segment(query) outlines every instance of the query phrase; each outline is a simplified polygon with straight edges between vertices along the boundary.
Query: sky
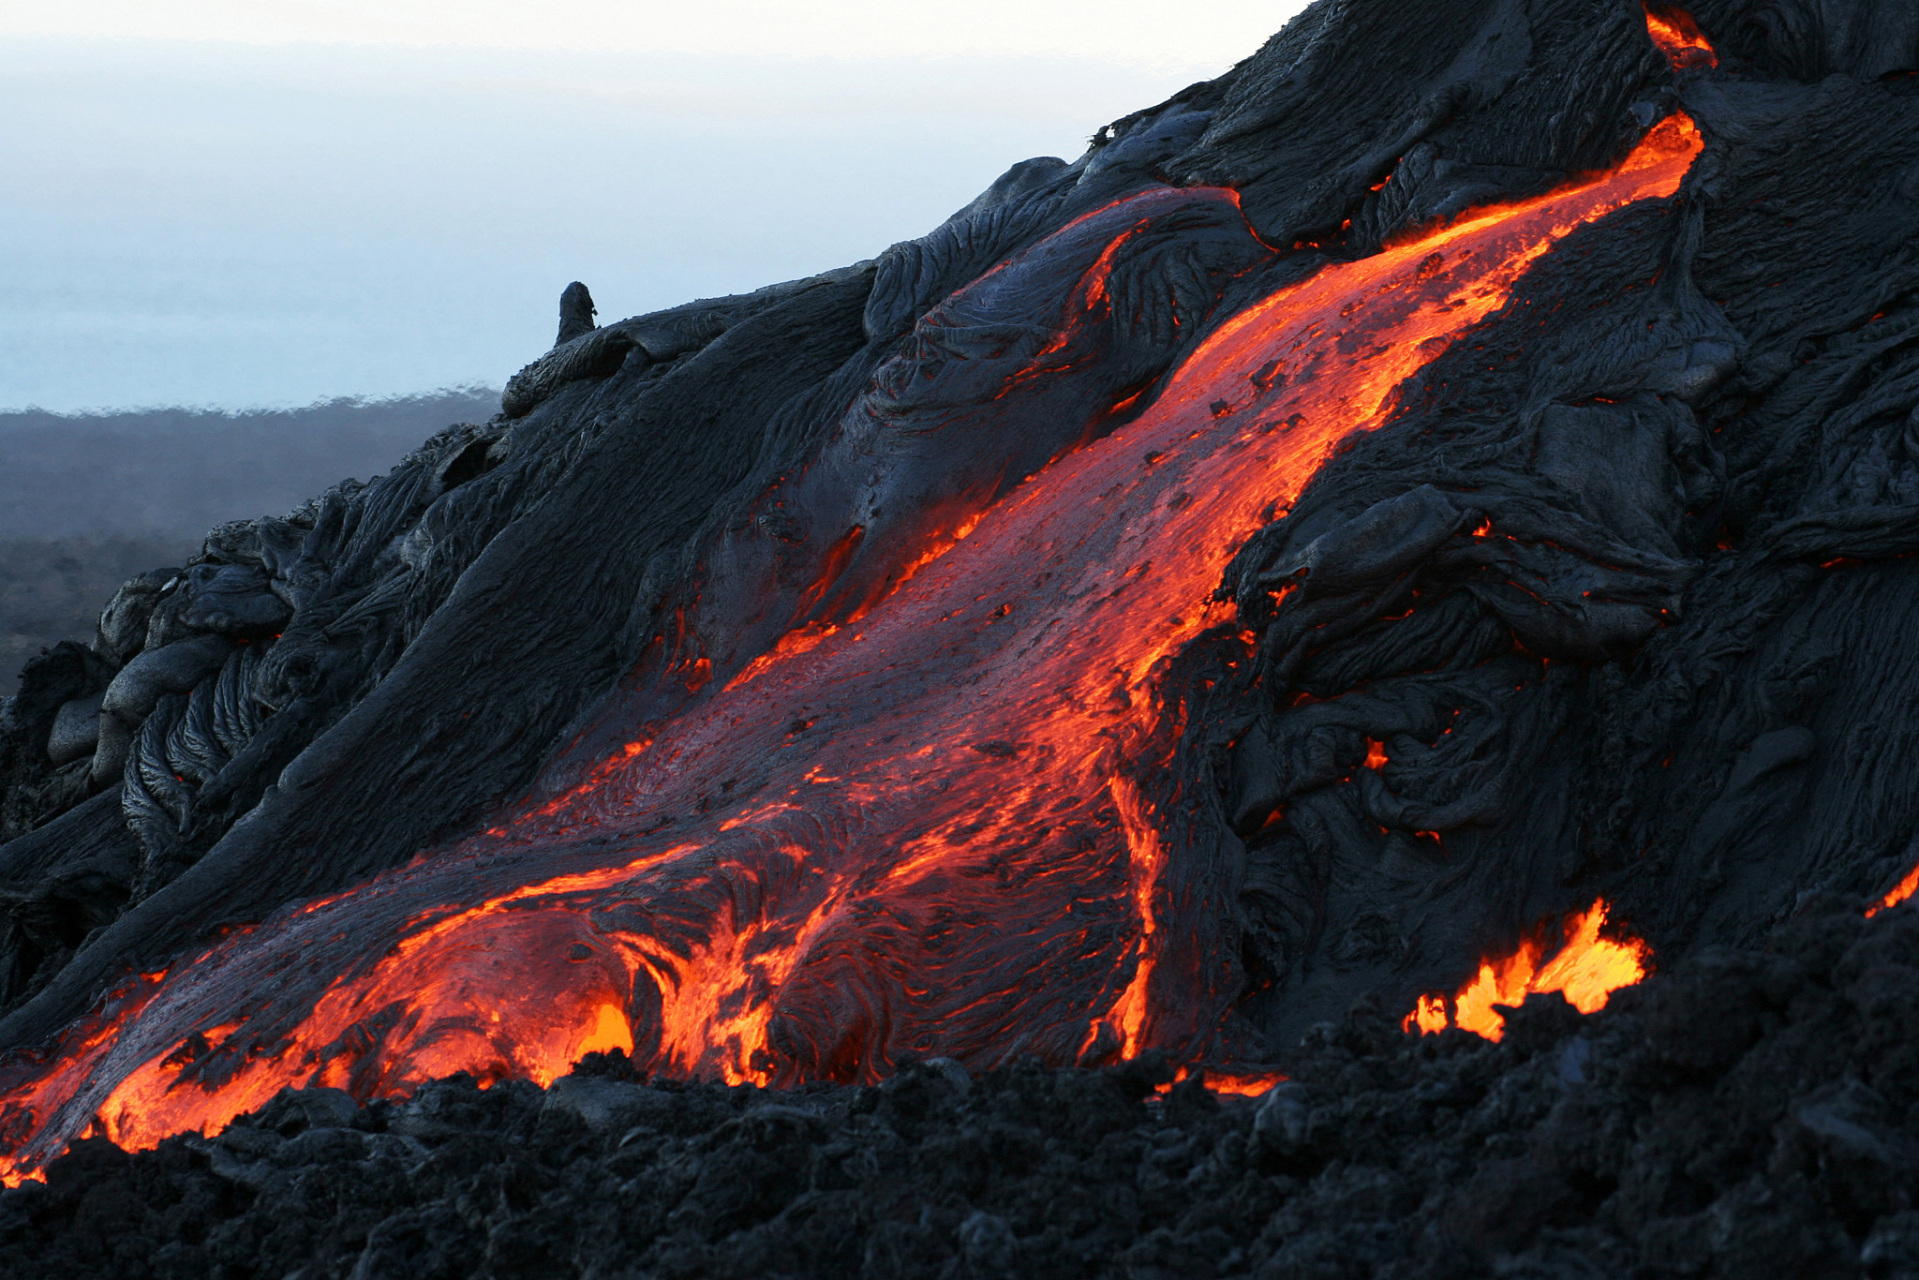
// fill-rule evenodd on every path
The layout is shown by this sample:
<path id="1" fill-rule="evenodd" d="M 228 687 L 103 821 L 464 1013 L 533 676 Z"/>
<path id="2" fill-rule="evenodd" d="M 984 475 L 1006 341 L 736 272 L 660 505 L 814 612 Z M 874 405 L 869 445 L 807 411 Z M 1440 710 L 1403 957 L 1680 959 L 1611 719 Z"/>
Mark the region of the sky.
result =
<path id="1" fill-rule="evenodd" d="M 902 0 L 707 0 L 700 4 L 602 0 L 9 0 L 0 10 L 0 411 L 33 406 L 65 412 L 145 406 L 280 407 L 344 395 L 389 396 L 469 384 L 497 385 L 551 345 L 561 288 L 584 279 L 607 320 L 838 267 L 930 230 L 1015 161 L 1039 154 L 1077 156 L 1099 125 L 1230 68 L 1303 7 L 1303 1 L 1189 0 L 1172 20 L 1162 0 L 969 0 L 963 8 Z"/>

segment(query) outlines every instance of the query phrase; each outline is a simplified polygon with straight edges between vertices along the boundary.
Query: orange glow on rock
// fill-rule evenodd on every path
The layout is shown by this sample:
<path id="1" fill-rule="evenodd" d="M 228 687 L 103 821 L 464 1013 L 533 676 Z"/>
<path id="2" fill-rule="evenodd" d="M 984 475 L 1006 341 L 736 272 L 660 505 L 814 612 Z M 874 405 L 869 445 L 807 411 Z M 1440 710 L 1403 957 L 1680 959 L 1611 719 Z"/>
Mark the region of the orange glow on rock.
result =
<path id="1" fill-rule="evenodd" d="M 630 1028 L 621 1005 L 612 1001 L 599 1006 L 592 1027 L 577 1048 L 581 1056 L 591 1053 L 607 1053 L 616 1049 L 630 1056 L 634 1047 Z"/>
<path id="2" fill-rule="evenodd" d="M 1717 54 L 1690 14 L 1678 8 L 1656 3 L 1647 3 L 1645 7 L 1648 31 L 1653 41 L 1665 55 L 1673 72 L 1696 68 L 1716 68 L 1718 64 Z"/>
<path id="3" fill-rule="evenodd" d="M 1134 421 L 1057 457 L 871 606 L 859 624 L 801 634 L 745 682 L 685 647 L 671 673 L 693 696 L 668 720 L 600 726 L 610 747 L 582 784 L 309 909 L 292 907 L 124 991 L 46 1050 L 0 1063 L 0 1145 L 14 1180 L 41 1166 L 101 1117 L 117 1142 L 139 1148 L 181 1131 L 211 1132 L 285 1088 L 320 1081 L 364 1099 L 395 1096 L 449 1073 L 550 1081 L 590 1050 L 623 1047 L 645 1072 L 771 1085 L 880 1078 L 901 1058 L 948 1056 L 979 1072 L 1023 1056 L 1092 1066 L 1156 1048 L 1186 1063 L 1234 1059 L 1227 1023 L 1242 977 L 1212 931 L 1224 911 L 1194 867 L 1199 831 L 1172 787 L 1186 704 L 1169 672 L 1196 643 L 1231 638 L 1236 619 L 1211 597 L 1235 551 L 1303 489 L 1340 441 L 1388 421 L 1401 384 L 1507 301 L 1516 281 L 1565 234 L 1630 203 L 1674 194 L 1701 146 L 1684 116 L 1662 122 L 1620 166 L 1528 200 L 1481 210 L 1276 290 L 1216 326 Z M 1524 978 L 1601 1004 L 1633 946 L 1598 938 L 1600 908 L 1589 939 Z M 839 541 L 807 594 L 823 604 L 863 535 L 857 526 Z M 1278 360 L 1290 376 L 1261 385 L 1252 375 Z"/>
<path id="4" fill-rule="evenodd" d="M 810 622 L 783 634 L 767 652 L 752 660 L 724 686 L 730 692 L 748 683 L 766 670 L 792 656 L 810 651 L 822 641 L 839 630 L 837 625 Z"/>
<path id="5" fill-rule="evenodd" d="M 1381 742 L 1368 738 L 1367 742 L 1368 752 L 1363 766 L 1372 770 L 1378 770 L 1388 763 L 1389 759 Z"/>
<path id="6" fill-rule="evenodd" d="M 1427 995 L 1419 997 L 1414 1011 L 1403 1020 L 1402 1028 L 1409 1033 L 1416 1028 L 1423 1034 L 1432 1034 L 1444 1030 L 1449 1024 L 1449 1017 L 1443 997 L 1436 995 Z"/>
<path id="7" fill-rule="evenodd" d="M 1603 900 L 1566 921 L 1564 941 L 1550 959 L 1540 965 L 1544 948 L 1539 938 L 1526 938 L 1515 952 L 1503 959 L 1482 961 L 1477 975 L 1453 997 L 1450 1019 L 1443 996 L 1425 995 L 1401 1025 L 1409 1032 L 1417 1028 L 1422 1034 L 1437 1033 L 1452 1024 L 1496 1042 L 1503 1037 L 1504 1019 L 1495 1006 L 1516 1007 L 1530 994 L 1559 992 L 1581 1013 L 1593 1013 L 1605 1006 L 1614 990 L 1642 981 L 1651 952 L 1645 941 L 1634 938 L 1615 939 L 1600 936 L 1610 908 Z"/>
<path id="8" fill-rule="evenodd" d="M 1105 1019 L 1108 1025 L 1118 1034 L 1121 1058 L 1134 1058 L 1143 1046 L 1142 1034 L 1148 1013 L 1148 987 L 1155 959 L 1157 923 L 1152 900 L 1167 856 L 1132 783 L 1122 778 L 1112 779 L 1111 793 L 1121 821 L 1133 868 L 1133 892 L 1140 923 L 1135 974 Z"/>
<path id="9" fill-rule="evenodd" d="M 824 596 L 839 579 L 864 539 L 865 527 L 855 524 L 828 548 L 824 563 L 815 579 L 801 595 L 796 610 L 796 615 L 803 616 Z"/>
<path id="10" fill-rule="evenodd" d="M 1250 1097 L 1261 1097 L 1289 1078 L 1279 1071 L 1248 1071 L 1240 1072 L 1207 1068 L 1204 1074 L 1206 1087 L 1218 1094 L 1233 1096 Z"/>
<path id="11" fill-rule="evenodd" d="M 1174 1072 L 1173 1079 L 1154 1086 L 1153 1093 L 1162 1099 L 1168 1096 L 1174 1088 L 1197 1074 L 1205 1088 L 1214 1093 L 1227 1096 L 1260 1097 L 1288 1079 L 1287 1075 L 1277 1070 L 1179 1066 Z"/>
<path id="12" fill-rule="evenodd" d="M 1890 891 L 1876 904 L 1865 913 L 1868 919 L 1882 911 L 1898 905 L 1913 897 L 1915 893 L 1919 893 L 1919 867 L 1915 867 Z"/>

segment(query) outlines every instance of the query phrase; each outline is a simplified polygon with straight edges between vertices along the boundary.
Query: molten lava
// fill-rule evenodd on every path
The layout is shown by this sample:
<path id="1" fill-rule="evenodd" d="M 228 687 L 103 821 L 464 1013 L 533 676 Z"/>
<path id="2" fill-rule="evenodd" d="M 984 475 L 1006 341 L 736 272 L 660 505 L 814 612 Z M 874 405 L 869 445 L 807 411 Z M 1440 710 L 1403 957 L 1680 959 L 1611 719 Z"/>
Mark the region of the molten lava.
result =
<path id="1" fill-rule="evenodd" d="M 1170 1094 L 1176 1086 L 1198 1075 L 1201 1084 L 1214 1094 L 1242 1097 L 1261 1097 L 1289 1078 L 1283 1073 L 1275 1070 L 1248 1068 L 1182 1067 L 1176 1069 L 1172 1080 L 1155 1086 L 1154 1093 L 1162 1098 Z"/>
<path id="2" fill-rule="evenodd" d="M 1557 951 L 1542 965 L 1543 944 L 1539 938 L 1525 939 L 1514 953 L 1504 959 L 1483 961 L 1476 976 L 1452 998 L 1450 1014 L 1444 997 L 1424 995 L 1403 1022 L 1404 1029 L 1430 1035 L 1452 1024 L 1496 1042 L 1503 1037 L 1504 1019 L 1494 1006 L 1517 1006 L 1530 994 L 1559 992 L 1581 1013 L 1593 1013 L 1606 1005 L 1613 990 L 1638 983 L 1645 975 L 1650 949 L 1641 939 L 1607 939 L 1600 934 L 1609 910 L 1603 899 L 1565 922 L 1564 939 Z"/>
<path id="3" fill-rule="evenodd" d="M 1647 3 L 1645 7 L 1648 30 L 1654 42 L 1666 56 L 1669 66 L 1675 73 L 1694 68 L 1717 68 L 1718 55 L 1689 13 L 1677 8 L 1657 3 Z"/>
<path id="4" fill-rule="evenodd" d="M 1919 893 L 1919 867 L 1915 867 L 1875 905 L 1867 910 L 1865 914 L 1869 918 L 1884 910 L 1898 905 Z"/>
<path id="5" fill-rule="evenodd" d="M 1486 210 L 1277 290 L 1216 326 L 1135 421 L 1058 456 L 925 560 L 860 600 L 864 615 L 734 660 L 686 659 L 683 709 L 662 723 L 601 725 L 625 735 L 579 786 L 347 893 L 279 913 L 160 974 L 134 979 L 56 1045 L 0 1066 L 0 1138 L 16 1181 L 94 1125 L 127 1148 L 221 1126 L 287 1087 L 319 1082 L 374 1099 L 453 1073 L 550 1081 L 588 1050 L 619 1047 L 645 1071 L 767 1084 L 876 1078 L 903 1057 L 947 1055 L 978 1071 L 1024 1056 L 1093 1066 L 1152 1048 L 1185 1062 L 1241 1060 L 1228 1014 L 1243 985 L 1220 922 L 1232 916 L 1235 866 L 1170 763 L 1182 738 L 1191 690 L 1175 670 L 1193 652 L 1244 662 L 1248 647 L 1213 593 L 1238 546 L 1299 493 L 1339 441 L 1387 421 L 1400 384 L 1503 304 L 1528 267 L 1574 229 L 1634 202 L 1672 195 L 1702 146 L 1690 119 L 1663 122 L 1617 167 L 1531 200 Z M 1564 989 L 1583 1007 L 1640 971 L 1643 949 L 1597 938 L 1602 906 L 1543 970 L 1513 960 L 1456 1000 L 1462 1023 L 1498 1032 L 1489 1006 L 1511 990 Z"/>
<path id="6" fill-rule="evenodd" d="M 1218 1094 L 1246 1097 L 1261 1097 L 1288 1078 L 1284 1074 L 1276 1071 L 1239 1071 L 1207 1069 L 1204 1074 L 1205 1086 Z"/>

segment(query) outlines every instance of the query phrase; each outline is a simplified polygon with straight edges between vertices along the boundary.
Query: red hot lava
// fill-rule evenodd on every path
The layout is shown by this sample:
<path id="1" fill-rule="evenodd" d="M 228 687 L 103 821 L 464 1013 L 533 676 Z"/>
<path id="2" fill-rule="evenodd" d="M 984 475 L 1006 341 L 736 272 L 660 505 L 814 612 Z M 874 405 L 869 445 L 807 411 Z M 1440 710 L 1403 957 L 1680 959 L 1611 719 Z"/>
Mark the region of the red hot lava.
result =
<path id="1" fill-rule="evenodd" d="M 1882 911 L 1898 905 L 1914 897 L 1915 893 L 1919 893 L 1919 867 L 1916 867 L 1864 914 L 1869 918 Z"/>
<path id="2" fill-rule="evenodd" d="M 1557 992 L 1582 1013 L 1596 1012 L 1607 1004 L 1613 990 L 1638 983 L 1645 975 L 1650 949 L 1641 939 L 1601 937 L 1610 907 L 1601 900 L 1565 922 L 1564 935 L 1552 956 L 1543 962 L 1543 939 L 1526 938 L 1509 957 L 1483 960 L 1476 975 L 1449 1002 L 1437 994 L 1421 997 L 1414 1011 L 1406 1016 L 1403 1027 L 1429 1035 L 1455 1025 L 1496 1042 L 1504 1036 L 1504 1019 L 1495 1006 L 1517 1006 L 1530 994 Z"/>
<path id="3" fill-rule="evenodd" d="M 1231 877 L 1169 775 L 1184 709 L 1168 671 L 1196 640 L 1224 646 L 1236 631 L 1212 595 L 1228 560 L 1274 504 L 1291 502 L 1340 439 L 1384 422 L 1398 385 L 1504 302 L 1527 267 L 1574 228 L 1635 201 L 1672 195 L 1701 146 L 1689 119 L 1662 123 L 1619 167 L 1539 198 L 1485 211 L 1280 290 L 1216 327 L 1138 420 L 1055 459 L 858 619 L 790 645 L 746 680 L 704 680 L 701 699 L 614 752 L 583 786 L 499 828 L 333 898 L 283 912 L 164 973 L 135 979 L 43 1056 L 19 1057 L 0 1070 L 0 1134 L 15 1181 L 92 1127 L 131 1148 L 186 1130 L 212 1131 L 286 1087 L 318 1082 L 377 1098 L 453 1072 L 550 1081 L 588 1049 L 626 1048 L 647 1071 L 761 1083 L 873 1078 L 905 1055 L 949 1055 L 978 1070 L 1024 1055 L 1088 1065 L 1159 1047 L 1186 1061 L 1232 1061 L 1226 1013 L 1240 985 L 1219 939 L 1232 899 Z"/>
<path id="4" fill-rule="evenodd" d="M 1718 55 L 1689 13 L 1677 8 L 1657 3 L 1649 3 L 1645 6 L 1649 34 L 1666 57 L 1673 72 L 1699 68 L 1709 69 L 1718 67 Z"/>

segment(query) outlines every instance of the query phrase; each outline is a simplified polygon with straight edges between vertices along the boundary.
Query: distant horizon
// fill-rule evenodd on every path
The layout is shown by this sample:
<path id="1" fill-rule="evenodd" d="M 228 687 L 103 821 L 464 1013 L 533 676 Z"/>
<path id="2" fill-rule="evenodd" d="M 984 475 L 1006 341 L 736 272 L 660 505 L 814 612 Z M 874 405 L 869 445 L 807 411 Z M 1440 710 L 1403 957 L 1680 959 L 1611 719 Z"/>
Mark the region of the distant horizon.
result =
<path id="1" fill-rule="evenodd" d="M 40 417 L 58 420 L 89 421 L 168 414 L 195 417 L 238 418 L 259 417 L 291 417 L 331 408 L 368 409 L 435 403 L 485 397 L 498 398 L 504 386 L 476 383 L 462 386 L 442 386 L 421 391 L 373 395 L 341 394 L 293 404 L 251 404 L 229 405 L 162 403 L 68 410 L 55 410 L 32 404 L 14 407 L 0 407 L 0 431 L 17 424 L 8 420 Z"/>
<path id="2" fill-rule="evenodd" d="M 348 476 L 363 480 L 386 470 L 450 425 L 488 421 L 499 410 L 497 395 L 491 389 L 370 401 L 341 398 L 302 408 L 240 411 L 153 408 L 96 414 L 0 413 L 0 542 L 94 536 L 195 538 L 224 521 L 288 512 Z"/>
<path id="3" fill-rule="evenodd" d="M 0 136 L 10 188 L 0 199 L 0 412 L 105 413 L 159 407 L 282 410 L 348 397 L 376 399 L 479 384 L 496 387 L 551 345 L 560 290 L 577 278 L 593 289 L 602 322 L 831 270 L 930 231 L 1013 164 L 1039 154 L 1077 158 L 1096 129 L 1248 57 L 1302 5 L 1215 4 L 1169 35 L 1144 19 L 1151 6 L 1064 4 L 1025 22 L 970 24 L 963 42 L 933 56 L 927 25 L 869 0 L 839 0 L 795 17 L 772 5 L 717 1 L 661 36 L 641 20 L 655 9 L 568 0 L 565 14 L 628 14 L 603 32 L 514 6 L 479 6 L 459 45 L 406 42 L 451 9 L 435 0 L 321 6 L 196 0 L 55 6 L 31 0 L 0 15 L 0 105 L 15 127 Z M 549 30 L 594 33 L 597 49 L 512 47 L 511 40 Z M 735 52 L 713 50 L 729 12 L 743 28 Z M 833 34 L 866 29 L 880 33 L 829 56 Z M 1091 24 L 1074 52 L 1073 14 Z M 777 49 L 778 34 L 820 28 Z"/>

